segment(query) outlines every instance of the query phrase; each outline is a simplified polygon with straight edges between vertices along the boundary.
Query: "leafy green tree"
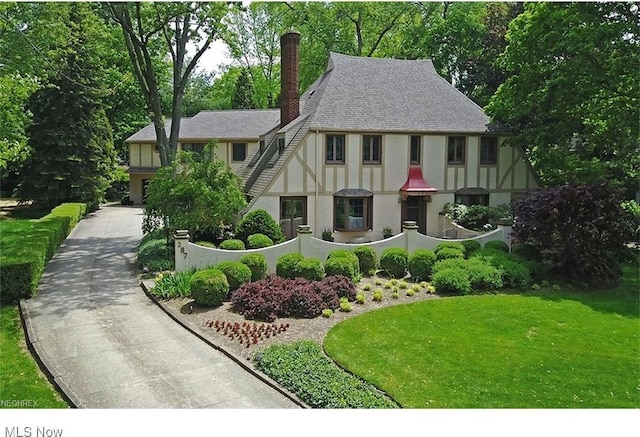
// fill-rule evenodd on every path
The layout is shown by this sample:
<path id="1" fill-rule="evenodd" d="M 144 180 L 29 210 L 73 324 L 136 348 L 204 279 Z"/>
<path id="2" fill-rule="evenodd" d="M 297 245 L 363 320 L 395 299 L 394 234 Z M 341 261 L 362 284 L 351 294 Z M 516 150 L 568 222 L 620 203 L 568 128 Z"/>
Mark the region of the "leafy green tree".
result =
<path id="1" fill-rule="evenodd" d="M 59 73 L 30 97 L 29 107 L 34 119 L 28 130 L 31 153 L 20 173 L 22 181 L 17 190 L 17 197 L 22 201 L 32 200 L 48 208 L 66 201 L 87 202 L 96 208 L 112 178 L 115 165 L 115 156 L 112 139 L 112 132 L 101 103 L 102 90 L 96 77 L 99 70 L 92 52 L 95 48 L 87 38 L 91 21 L 86 4 L 74 3 L 70 8 L 68 25 L 70 29 L 66 55 Z"/>
<path id="2" fill-rule="evenodd" d="M 145 234 L 164 227 L 168 236 L 177 229 L 188 229 L 191 233 L 217 230 L 222 223 L 230 223 L 232 219 L 246 204 L 242 182 L 223 161 L 203 158 L 191 152 L 180 152 L 171 165 L 160 168 L 149 184 L 145 206 L 143 229 Z M 205 156 L 213 156 L 210 152 Z"/>
<path id="3" fill-rule="evenodd" d="M 243 69 L 236 82 L 235 91 L 232 100 L 232 109 L 251 109 L 255 108 L 254 97 L 254 91 L 250 76 L 247 70 Z"/>
<path id="4" fill-rule="evenodd" d="M 160 159 L 163 166 L 170 165 L 176 155 L 183 104 L 183 97 L 190 78 L 199 60 L 215 38 L 219 36 L 222 17 L 227 13 L 228 7 L 224 2 L 183 2 L 125 3 L 107 2 L 105 5 L 113 20 L 120 26 L 135 75 L 146 99 L 155 129 Z M 166 132 L 161 89 L 162 78 L 154 58 L 157 53 L 171 58 L 171 125 L 169 137 Z"/>
<path id="5" fill-rule="evenodd" d="M 36 79 L 13 74 L 6 76 L 0 76 L 0 172 L 4 173 L 17 171 L 26 159 L 29 153 L 25 131 L 26 127 L 30 121 L 30 113 L 25 110 L 25 104 L 31 93 L 37 89 L 38 85 Z"/>
<path id="6" fill-rule="evenodd" d="M 557 185 L 572 181 L 588 183 L 604 180 L 614 181 L 631 191 L 637 190 L 640 164 L 640 100 L 640 35 L 640 17 L 637 4 L 617 2 L 607 3 L 577 3 L 532 3 L 526 5 L 526 10 L 512 22 L 507 35 L 508 45 L 502 59 L 511 76 L 499 88 L 487 109 L 493 119 L 508 126 L 514 134 L 512 143 L 524 146 L 544 184 Z"/>

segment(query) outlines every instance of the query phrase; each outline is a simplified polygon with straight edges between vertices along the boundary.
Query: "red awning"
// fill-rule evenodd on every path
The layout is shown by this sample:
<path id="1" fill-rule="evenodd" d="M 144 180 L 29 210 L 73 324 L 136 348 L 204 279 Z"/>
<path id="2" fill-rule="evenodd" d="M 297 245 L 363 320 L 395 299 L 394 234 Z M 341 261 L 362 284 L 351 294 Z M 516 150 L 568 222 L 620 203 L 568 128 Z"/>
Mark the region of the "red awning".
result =
<path id="1" fill-rule="evenodd" d="M 400 189 L 401 194 L 408 195 L 429 195 L 437 193 L 437 189 L 431 186 L 427 183 L 423 177 L 422 172 L 420 167 L 410 167 L 407 181 Z"/>

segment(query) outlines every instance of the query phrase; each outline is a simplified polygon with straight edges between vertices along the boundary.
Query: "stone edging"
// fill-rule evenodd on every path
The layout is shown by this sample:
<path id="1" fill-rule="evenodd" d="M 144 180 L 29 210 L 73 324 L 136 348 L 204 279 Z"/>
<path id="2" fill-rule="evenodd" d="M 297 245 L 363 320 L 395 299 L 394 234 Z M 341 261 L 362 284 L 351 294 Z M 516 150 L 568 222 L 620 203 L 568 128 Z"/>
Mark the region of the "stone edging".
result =
<path id="1" fill-rule="evenodd" d="M 246 371 L 271 387 L 301 407 L 307 409 L 311 408 L 294 394 L 285 389 L 265 374 L 252 367 L 247 365 L 243 359 L 203 336 L 190 326 L 178 318 L 165 308 L 149 291 L 144 281 L 140 281 L 140 285 L 147 297 L 176 323 L 201 340 L 210 346 L 219 351 L 239 365 Z"/>

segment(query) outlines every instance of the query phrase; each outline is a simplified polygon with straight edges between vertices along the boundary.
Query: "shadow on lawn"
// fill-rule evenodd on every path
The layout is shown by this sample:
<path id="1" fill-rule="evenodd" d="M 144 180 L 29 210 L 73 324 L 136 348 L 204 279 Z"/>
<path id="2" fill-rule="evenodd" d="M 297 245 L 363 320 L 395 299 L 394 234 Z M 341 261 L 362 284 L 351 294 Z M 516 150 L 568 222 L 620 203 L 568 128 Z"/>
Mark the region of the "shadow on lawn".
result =
<path id="1" fill-rule="evenodd" d="M 549 301 L 572 300 L 580 302 L 596 311 L 609 314 L 618 314 L 623 317 L 635 319 L 640 318 L 640 268 L 637 266 L 627 264 L 623 266 L 623 275 L 618 283 L 615 287 L 607 289 L 567 290 L 556 291 L 544 290 L 523 294 L 525 296 L 538 297 Z"/>

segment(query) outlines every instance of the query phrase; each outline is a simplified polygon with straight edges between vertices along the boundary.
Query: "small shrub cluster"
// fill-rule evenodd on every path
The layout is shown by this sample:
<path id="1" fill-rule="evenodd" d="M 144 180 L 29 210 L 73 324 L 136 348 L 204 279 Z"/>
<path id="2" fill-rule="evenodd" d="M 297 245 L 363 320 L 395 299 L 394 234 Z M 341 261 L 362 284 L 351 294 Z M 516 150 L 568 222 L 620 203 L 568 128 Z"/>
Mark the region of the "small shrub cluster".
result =
<path id="1" fill-rule="evenodd" d="M 200 270 L 192 275 L 190 286 L 191 296 L 197 304 L 205 306 L 219 306 L 227 296 L 229 289 L 229 284 L 225 275 L 222 271 L 215 268 L 208 268 L 210 269 Z"/>
<path id="2" fill-rule="evenodd" d="M 310 341 L 302 341 L 286 345 L 275 345 L 268 348 L 256 355 L 256 367 L 283 386 L 295 394 L 304 402 L 314 408 L 398 408 L 394 402 L 371 385 L 346 372 L 338 367 L 331 359 L 326 356 L 319 345 Z M 322 378 L 317 377 L 322 374 Z"/>
<path id="3" fill-rule="evenodd" d="M 465 240 L 460 243 L 464 247 L 464 251 L 465 255 L 467 258 L 471 257 L 474 253 L 481 249 L 481 245 L 479 241 L 475 240 Z"/>
<path id="4" fill-rule="evenodd" d="M 280 317 L 290 317 L 313 318 L 321 315 L 323 309 L 337 309 L 339 305 L 339 298 L 335 290 L 330 289 L 324 281 L 311 281 L 301 278 L 284 278 L 277 276 L 268 276 L 264 279 L 244 285 L 234 292 L 231 299 L 234 311 L 243 315 L 248 319 L 256 319 L 271 322 Z"/>
<path id="5" fill-rule="evenodd" d="M 380 257 L 380 268 L 386 272 L 391 278 L 401 278 L 405 276 L 408 268 L 408 254 L 405 249 L 397 248 L 388 248 L 383 251 Z"/>
<path id="6" fill-rule="evenodd" d="M 225 250 L 244 250 L 246 249 L 245 245 L 243 241 L 239 239 L 229 239 L 222 242 L 221 241 L 219 248 Z"/>
<path id="7" fill-rule="evenodd" d="M 248 242 L 249 235 L 258 234 L 262 234 L 269 238 L 275 244 L 281 243 L 285 241 L 285 237 L 280 226 L 266 210 L 262 209 L 258 209 L 249 212 L 240 222 L 236 229 L 236 238 Z"/>
<path id="8" fill-rule="evenodd" d="M 190 286 L 191 282 L 191 278 L 195 271 L 183 271 L 185 272 L 159 273 L 154 279 L 154 287 L 148 292 L 159 299 L 170 299 L 188 297 L 191 295 L 191 291 Z"/>
<path id="9" fill-rule="evenodd" d="M 247 245 L 246 245 L 248 249 L 256 249 L 273 246 L 274 244 L 272 239 L 265 235 L 260 233 L 250 235 L 247 239 Z"/>
<path id="10" fill-rule="evenodd" d="M 516 256 L 507 254 L 501 250 L 491 249 L 483 249 L 477 252 L 469 259 L 453 258 L 437 261 L 433 268 L 433 284 L 439 293 L 466 294 L 499 290 L 504 287 L 523 288 L 529 285 L 531 276 L 526 264 Z"/>
<path id="11" fill-rule="evenodd" d="M 218 320 L 213 321 L 209 320 L 205 325 L 223 335 L 242 344 L 247 348 L 258 343 L 260 340 L 272 338 L 287 331 L 290 325 L 288 324 L 266 324 L 253 322 L 252 324 L 245 322 L 241 323 L 237 322 L 232 323 Z"/>
<path id="12" fill-rule="evenodd" d="M 464 249 L 460 250 L 456 248 L 450 247 L 444 247 L 437 251 L 437 247 L 435 253 L 436 255 L 436 259 L 439 261 L 453 258 L 464 259 L 465 255 L 464 254 Z M 465 246 L 460 246 L 463 247 Z"/>
<path id="13" fill-rule="evenodd" d="M 251 273 L 251 281 L 257 281 L 262 279 L 265 277 L 268 267 L 267 263 L 266 258 L 263 254 L 256 253 L 252 253 L 243 256 L 240 260 L 240 262 L 246 265 L 250 269 Z"/>

